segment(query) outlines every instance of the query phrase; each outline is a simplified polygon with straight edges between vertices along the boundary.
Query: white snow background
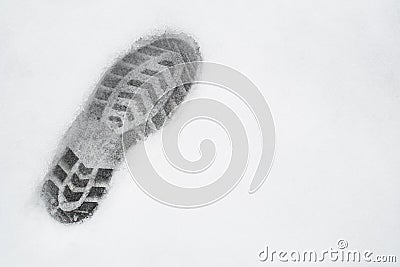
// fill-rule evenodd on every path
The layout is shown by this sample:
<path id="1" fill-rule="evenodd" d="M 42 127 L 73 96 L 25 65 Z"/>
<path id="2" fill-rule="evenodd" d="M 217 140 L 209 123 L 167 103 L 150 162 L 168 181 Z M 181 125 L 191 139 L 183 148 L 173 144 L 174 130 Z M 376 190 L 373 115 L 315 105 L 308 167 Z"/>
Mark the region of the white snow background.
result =
<path id="1" fill-rule="evenodd" d="M 335 247 L 338 239 L 347 239 L 350 248 L 400 256 L 400 1 L 215 1 L 122 1 L 20 1 L 0 0 L 0 13 L 0 266 L 266 266 L 256 256 L 266 244 L 275 249 L 294 250 L 314 249 L 318 251 Z M 178 30 L 191 34 L 198 42 L 205 60 L 226 64 L 244 73 L 259 87 L 269 104 L 275 120 L 277 141 L 275 161 L 268 179 L 256 194 L 250 196 L 247 192 L 257 161 L 257 156 L 252 156 L 248 171 L 237 188 L 218 203 L 199 209 L 177 209 L 160 204 L 143 193 L 132 180 L 126 167 L 115 173 L 111 190 L 93 217 L 82 224 L 67 226 L 57 223 L 47 214 L 38 197 L 40 185 L 58 142 L 101 76 L 117 56 L 126 51 L 137 38 L 166 29 Z M 193 94 L 201 94 L 202 86 L 198 86 Z M 259 146 L 257 139 L 252 144 L 253 148 Z M 342 266 L 365 266 L 353 263 Z"/>

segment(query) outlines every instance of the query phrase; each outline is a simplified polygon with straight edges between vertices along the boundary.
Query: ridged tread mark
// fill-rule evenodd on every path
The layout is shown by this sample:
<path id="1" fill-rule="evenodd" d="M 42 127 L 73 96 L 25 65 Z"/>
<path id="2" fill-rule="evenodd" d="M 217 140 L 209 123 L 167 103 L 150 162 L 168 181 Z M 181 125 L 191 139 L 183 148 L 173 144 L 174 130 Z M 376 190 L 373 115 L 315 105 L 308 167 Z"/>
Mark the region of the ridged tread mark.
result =
<path id="1" fill-rule="evenodd" d="M 87 175 L 92 173 L 93 169 L 94 168 L 88 168 L 82 163 L 80 163 L 78 168 L 80 173 L 83 175 Z"/>
<path id="2" fill-rule="evenodd" d="M 192 46 L 184 41 L 172 38 L 161 40 L 166 38 L 162 37 L 158 40 L 153 41 L 126 55 L 112 66 L 100 81 L 86 111 L 90 120 L 106 122 L 115 133 L 120 136 L 127 147 L 134 144 L 155 130 L 160 128 L 177 105 L 182 102 L 184 97 L 192 84 L 186 84 L 171 89 L 171 77 L 176 77 L 170 68 L 177 64 L 201 59 L 199 55 Z M 98 203 L 108 191 L 114 168 L 105 167 L 100 163 L 92 164 L 86 157 L 81 160 L 71 147 L 67 147 L 60 158 L 51 169 L 43 186 L 42 192 L 50 214 L 59 221 L 63 223 L 71 223 L 80 222 L 92 215 L 98 207 Z M 181 81 L 191 81 L 193 73 L 184 67 L 180 76 Z M 131 124 L 125 132 L 121 132 L 125 114 Z M 153 110 L 158 109 L 151 117 L 141 122 L 142 117 Z M 164 74 L 169 74 L 165 77 L 161 72 L 165 70 Z M 96 133 L 92 133 L 93 138 L 98 135 Z M 109 151 L 114 154 L 122 152 Z M 131 104 L 134 108 L 130 108 Z"/>
<path id="3" fill-rule="evenodd" d="M 106 190 L 106 188 L 105 187 L 101 187 L 93 186 L 89 191 L 88 197 L 96 198 L 100 198 L 102 197 Z"/>
<path id="4" fill-rule="evenodd" d="M 61 166 L 57 164 L 54 168 L 53 170 L 53 174 L 61 181 L 59 182 L 63 182 L 66 179 L 67 175 L 67 174 L 63 169 L 63 168 L 59 167 Z"/>
<path id="5" fill-rule="evenodd" d="M 99 168 L 93 176 L 93 168 L 86 167 L 79 159 L 77 155 L 69 148 L 67 148 L 53 170 L 54 178 L 59 182 L 55 182 L 50 179 L 46 180 L 42 187 L 43 196 L 48 206 L 49 211 L 53 216 L 55 218 L 61 222 L 66 223 L 78 222 L 86 218 L 92 214 L 98 204 L 97 202 L 102 198 L 110 181 L 113 170 L 108 168 Z M 59 199 L 63 199 L 69 203 L 80 203 L 74 210 L 64 210 L 60 204 Z M 82 201 L 82 197 L 85 195 L 84 191 L 88 192 L 86 198 L 90 198 L 92 201 Z M 88 187 L 89 181 L 93 179 L 92 186 Z M 71 188 L 68 184 L 68 179 L 74 188 Z M 97 186 L 97 184 L 101 184 L 101 186 Z"/>
<path id="6" fill-rule="evenodd" d="M 172 51 L 169 47 L 165 48 L 156 47 L 151 45 L 140 48 L 135 52 L 130 53 L 124 57 L 120 62 L 116 63 L 110 71 L 113 75 L 107 74 L 100 83 L 108 89 L 115 89 L 122 80 L 122 78 L 128 75 L 130 71 L 134 70 L 134 68 L 126 66 L 127 64 L 139 66 L 146 62 L 153 61 L 162 66 L 168 68 L 183 62 L 178 62 L 174 63 L 173 61 L 164 59 L 157 60 L 157 57 L 161 55 Z M 108 114 L 108 120 L 111 124 L 116 126 L 117 128 L 121 128 L 122 122 L 125 114 Z M 140 88 L 146 82 L 139 79 L 131 79 L 126 83 L 130 86 Z M 134 93 L 118 90 L 118 97 L 121 98 L 130 99 L 134 98 Z M 113 91 L 100 91 L 98 94 L 98 99 L 103 100 L 109 99 Z M 98 104 L 93 107 L 97 119 L 102 116 L 99 114 L 105 111 L 102 104 Z M 168 85 L 162 75 L 157 76 L 162 91 L 168 90 Z M 138 104 L 140 113 L 144 114 L 147 109 L 143 101 L 140 97 L 136 97 Z M 145 68 L 141 73 L 151 77 L 156 76 L 159 71 L 156 71 Z M 154 90 L 148 91 L 153 104 L 155 101 Z M 119 77 L 112 76 L 114 75 L 119 75 Z"/>
<path id="7" fill-rule="evenodd" d="M 70 202 L 74 202 L 79 201 L 83 194 L 83 192 L 74 192 L 70 189 L 68 185 L 66 185 L 64 190 L 63 194 L 69 203 Z"/>
<path id="8" fill-rule="evenodd" d="M 86 187 L 89 181 L 89 179 L 80 179 L 78 175 L 75 173 L 72 175 L 71 182 L 75 187 Z"/>
<path id="9" fill-rule="evenodd" d="M 95 177 L 95 182 L 99 182 L 104 183 L 104 182 L 108 183 L 110 181 L 113 171 L 112 169 L 105 169 L 99 168 Z"/>
<path id="10" fill-rule="evenodd" d="M 99 203 L 95 202 L 83 202 L 79 207 L 74 210 L 70 211 L 65 211 L 59 208 L 57 209 L 53 215 L 58 221 L 65 223 L 73 223 L 80 222 L 92 215 L 96 209 Z"/>

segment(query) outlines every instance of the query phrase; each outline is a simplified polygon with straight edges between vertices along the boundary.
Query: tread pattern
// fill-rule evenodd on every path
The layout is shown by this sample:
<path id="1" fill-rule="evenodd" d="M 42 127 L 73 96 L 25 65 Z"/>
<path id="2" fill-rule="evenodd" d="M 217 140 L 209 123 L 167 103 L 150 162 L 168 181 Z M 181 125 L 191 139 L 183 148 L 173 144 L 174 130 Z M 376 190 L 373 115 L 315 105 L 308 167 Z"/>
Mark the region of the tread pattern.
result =
<path id="1" fill-rule="evenodd" d="M 87 113 L 87 125 L 97 124 L 102 130 L 89 128 L 85 131 L 94 131 L 88 134 L 90 140 L 85 143 L 94 143 L 96 147 L 104 146 L 98 131 L 110 131 L 113 136 L 118 136 L 126 147 L 132 146 L 152 132 L 161 128 L 173 111 L 184 99 L 190 89 L 197 70 L 183 65 L 173 69 L 167 69 L 185 63 L 201 60 L 197 45 L 189 37 L 180 35 L 169 36 L 163 35 L 128 53 L 111 67 L 102 78 L 83 113 Z M 111 168 L 97 159 L 100 155 L 94 154 L 93 159 L 82 153 L 83 149 L 79 146 L 67 145 L 50 170 L 43 185 L 42 194 L 49 213 L 58 221 L 64 223 L 73 223 L 80 222 L 92 215 L 109 189 L 114 168 Z M 116 154 L 116 158 L 122 158 L 122 152 L 105 150 L 109 154 Z M 66 133 L 67 139 L 73 144 L 77 136 Z M 109 130 L 103 130 L 103 125 Z"/>

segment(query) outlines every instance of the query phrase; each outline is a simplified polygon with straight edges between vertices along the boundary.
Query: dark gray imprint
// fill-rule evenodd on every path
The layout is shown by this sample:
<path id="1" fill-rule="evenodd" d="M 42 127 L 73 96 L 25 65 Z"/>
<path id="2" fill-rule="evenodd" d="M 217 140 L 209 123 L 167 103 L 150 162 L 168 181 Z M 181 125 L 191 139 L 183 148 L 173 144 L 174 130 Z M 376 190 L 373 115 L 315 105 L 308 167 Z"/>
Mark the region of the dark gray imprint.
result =
<path id="1" fill-rule="evenodd" d="M 194 40 L 183 34 L 165 34 L 146 41 L 138 41 L 138 46 L 116 62 L 106 73 L 100 81 L 85 107 L 72 124 L 63 138 L 50 169 L 45 178 L 42 191 L 42 195 L 49 213 L 58 221 L 64 223 L 70 223 L 79 222 L 91 216 L 97 208 L 100 200 L 106 193 L 109 188 L 113 170 L 119 165 L 123 158 L 123 148 L 129 147 L 145 137 L 151 132 L 160 129 L 168 117 L 172 115 L 173 109 L 181 103 L 191 87 L 191 82 L 196 78 L 197 68 L 193 63 L 189 66 L 181 64 L 202 60 L 198 48 Z M 171 67 L 180 66 L 179 71 Z"/>

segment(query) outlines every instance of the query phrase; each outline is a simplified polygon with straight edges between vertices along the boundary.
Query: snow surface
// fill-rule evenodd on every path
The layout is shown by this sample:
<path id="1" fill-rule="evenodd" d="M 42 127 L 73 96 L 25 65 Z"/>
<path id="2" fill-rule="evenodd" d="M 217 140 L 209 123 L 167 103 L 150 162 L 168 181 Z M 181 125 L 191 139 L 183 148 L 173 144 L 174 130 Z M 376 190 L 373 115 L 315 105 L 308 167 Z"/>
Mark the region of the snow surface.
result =
<path id="1" fill-rule="evenodd" d="M 0 148 L 0 266 L 255 266 L 269 264 L 258 262 L 257 253 L 267 245 L 275 249 L 322 250 L 336 247 L 337 239 L 346 239 L 352 249 L 367 249 L 380 253 L 400 256 L 400 83 L 400 3 L 396 1 L 204 1 L 122 1 L 16 1 L 2 0 L 0 11 L 0 109 L 1 115 Z M 48 215 L 38 197 L 40 185 L 59 140 L 108 66 L 138 38 L 165 29 L 180 30 L 193 35 L 199 43 L 204 59 L 228 65 L 246 74 L 260 89 L 268 101 L 275 119 L 277 141 L 275 162 L 266 182 L 254 196 L 247 192 L 257 162 L 250 162 L 248 171 L 239 186 L 225 198 L 213 205 L 197 209 L 177 209 L 157 203 L 138 188 L 125 167 L 115 173 L 110 193 L 91 219 L 82 224 L 70 226 L 60 225 Z M 195 94 L 202 94 L 199 86 Z"/>

